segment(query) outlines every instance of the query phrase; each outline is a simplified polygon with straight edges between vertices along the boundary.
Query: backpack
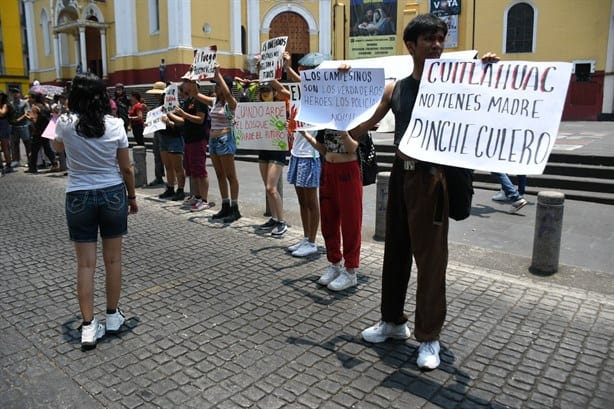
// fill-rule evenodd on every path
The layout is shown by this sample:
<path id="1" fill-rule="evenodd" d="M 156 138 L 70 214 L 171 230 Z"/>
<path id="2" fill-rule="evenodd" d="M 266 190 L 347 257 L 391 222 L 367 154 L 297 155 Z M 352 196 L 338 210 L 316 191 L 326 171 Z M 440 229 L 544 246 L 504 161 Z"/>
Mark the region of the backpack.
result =
<path id="1" fill-rule="evenodd" d="M 443 166 L 443 170 L 446 178 L 449 200 L 449 217 L 457 221 L 463 220 L 469 217 L 471 210 L 472 197 L 474 192 L 472 184 L 473 180 L 473 170 L 449 166 Z"/>
<path id="2" fill-rule="evenodd" d="M 375 147 L 370 133 L 368 133 L 359 139 L 359 143 L 357 151 L 361 170 L 362 182 L 363 186 L 371 185 L 376 182 L 378 167 Z"/>

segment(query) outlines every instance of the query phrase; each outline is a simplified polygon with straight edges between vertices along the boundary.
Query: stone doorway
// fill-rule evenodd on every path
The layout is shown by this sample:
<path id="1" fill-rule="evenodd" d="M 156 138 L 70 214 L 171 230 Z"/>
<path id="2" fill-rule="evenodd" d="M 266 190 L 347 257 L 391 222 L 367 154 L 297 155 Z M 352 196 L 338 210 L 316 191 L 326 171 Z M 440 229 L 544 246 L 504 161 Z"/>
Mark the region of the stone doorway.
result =
<path id="1" fill-rule="evenodd" d="M 281 36 L 288 36 L 288 43 L 286 49 L 292 56 L 292 66 L 296 69 L 298 65 L 298 61 L 301 57 L 310 52 L 310 45 L 309 43 L 310 37 L 308 24 L 303 17 L 296 13 L 292 12 L 283 12 L 274 17 L 270 25 L 269 38 L 273 38 Z"/>

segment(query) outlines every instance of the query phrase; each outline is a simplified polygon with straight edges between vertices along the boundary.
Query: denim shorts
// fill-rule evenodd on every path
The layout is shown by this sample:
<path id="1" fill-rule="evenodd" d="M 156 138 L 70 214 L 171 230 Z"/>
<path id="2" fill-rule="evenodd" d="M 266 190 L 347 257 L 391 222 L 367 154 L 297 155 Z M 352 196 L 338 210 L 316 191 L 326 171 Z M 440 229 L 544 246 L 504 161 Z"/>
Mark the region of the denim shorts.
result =
<path id="1" fill-rule="evenodd" d="M 234 135 L 233 131 L 216 137 L 211 136 L 209 142 L 209 155 L 234 155 L 237 149 Z"/>
<path id="2" fill-rule="evenodd" d="M 321 168 L 321 161 L 320 157 L 314 158 L 309 158 L 299 157 L 292 155 L 289 164 L 287 177 L 288 183 L 295 185 L 296 187 L 307 188 L 317 188 L 320 186 Z"/>
<path id="3" fill-rule="evenodd" d="M 170 153 L 174 153 L 181 154 L 184 152 L 184 142 L 182 136 L 175 136 L 161 135 L 159 141 L 160 151 L 165 151 Z"/>
<path id="4" fill-rule="evenodd" d="M 118 185 L 100 189 L 73 191 L 66 194 L 65 208 L 70 240 L 77 242 L 96 242 L 99 228 L 102 239 L 119 237 L 127 233 L 127 227 L 128 207 L 126 189 L 123 183 Z"/>

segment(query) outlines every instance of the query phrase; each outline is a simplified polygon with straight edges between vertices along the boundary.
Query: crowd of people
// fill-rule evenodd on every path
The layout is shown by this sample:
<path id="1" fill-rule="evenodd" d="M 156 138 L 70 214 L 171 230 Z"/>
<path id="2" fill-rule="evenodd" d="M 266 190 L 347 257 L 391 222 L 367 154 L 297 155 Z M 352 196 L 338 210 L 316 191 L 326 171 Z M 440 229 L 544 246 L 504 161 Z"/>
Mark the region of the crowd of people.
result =
<path id="1" fill-rule="evenodd" d="M 69 171 L 66 198 L 66 214 L 70 239 L 74 241 L 78 267 L 77 294 L 83 318 L 82 345 L 84 349 L 92 348 L 104 333 L 118 331 L 125 319 L 118 306 L 121 286 L 121 238 L 127 231 L 127 214 L 138 212 L 133 175 L 128 154 L 127 129 L 132 129 L 137 143 L 142 144 L 142 124 L 146 109 L 139 94 L 133 93 L 128 101 L 122 86 L 116 86 L 114 98 L 108 98 L 102 81 L 91 74 L 78 74 L 73 83 L 67 106 L 60 100 L 53 113 L 41 96 L 31 95 L 29 102 L 22 101 L 18 91 L 13 90 L 12 115 L 8 112 L 6 95 L 0 94 L 0 138 L 7 166 L 11 166 L 5 119 L 13 126 L 10 141 L 22 141 L 34 159 L 41 146 L 53 164 L 57 155 L 65 152 Z M 395 117 L 394 143 L 397 147 L 411 119 L 426 58 L 440 58 L 447 29 L 446 24 L 434 15 L 426 14 L 415 17 L 403 31 L 403 41 L 413 60 L 413 71 L 408 77 L 388 84 L 373 116 L 350 131 L 323 129 L 314 134 L 304 131 L 294 133 L 287 174 L 288 182 L 294 185 L 298 198 L 304 238 L 287 249 L 295 257 L 307 257 L 318 252 L 316 242 L 317 228 L 321 227 L 328 264 L 316 282 L 335 292 L 357 286 L 357 271 L 360 266 L 363 185 L 357 149 L 361 138 L 391 110 Z M 386 236 L 382 280 L 380 321 L 362 332 L 364 341 L 378 343 L 391 339 L 407 339 L 411 334 L 404 309 L 413 258 L 418 266 L 414 334 L 419 344 L 417 366 L 425 370 L 439 367 L 440 335 L 446 316 L 446 275 L 448 252 L 448 185 L 441 165 L 415 160 L 397 149 L 390 177 L 386 215 Z M 222 76 L 220 65 L 215 65 L 214 95 L 201 94 L 197 81 L 185 78 L 180 86 L 181 105 L 163 116 L 166 127 L 154 135 L 166 177 L 166 187 L 158 198 L 180 201 L 193 212 L 215 207 L 208 197 L 209 183 L 205 158 L 210 157 L 220 189 L 221 209 L 210 218 L 230 224 L 239 219 L 239 182 L 235 166 L 236 141 L 233 129 L 237 100 L 231 91 L 236 81 L 243 101 L 289 101 L 288 92 L 276 81 L 254 85 L 252 81 Z M 258 165 L 273 217 L 257 228 L 279 237 L 287 231 L 283 207 L 277 186 L 286 164 L 286 152 L 260 151 Z M 93 288 L 98 230 L 102 239 L 103 258 L 107 277 L 107 313 L 105 326 L 94 315 Z M 494 200 L 511 200 L 516 211 L 526 204 L 510 182 L 499 175 L 504 190 Z M 52 113 L 59 116 L 53 150 L 40 137 Z M 292 69 L 289 54 L 284 54 L 284 68 L 290 81 L 300 81 L 300 75 Z M 160 106 L 164 103 L 165 82 L 157 82 L 148 93 L 158 95 Z M 496 55 L 489 53 L 482 58 L 487 64 L 499 61 Z M 186 176 L 193 180 L 189 197 L 185 190 Z M 36 160 L 31 158 L 29 170 L 36 171 Z M 519 191 L 523 192 L 526 179 L 521 179 Z"/>

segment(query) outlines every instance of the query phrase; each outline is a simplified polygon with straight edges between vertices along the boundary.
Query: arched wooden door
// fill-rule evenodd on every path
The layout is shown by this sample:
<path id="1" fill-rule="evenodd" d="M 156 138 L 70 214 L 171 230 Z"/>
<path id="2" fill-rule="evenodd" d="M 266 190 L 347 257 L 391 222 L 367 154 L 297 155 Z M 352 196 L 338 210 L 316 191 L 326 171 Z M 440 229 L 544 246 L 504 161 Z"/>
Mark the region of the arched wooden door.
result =
<path id="1" fill-rule="evenodd" d="M 87 47 L 86 48 L 86 58 L 88 70 L 101 78 L 103 77 L 102 68 L 102 55 L 100 34 L 100 30 L 90 27 L 86 27 L 86 31 L 85 34 Z M 87 20 L 97 21 L 96 17 L 91 17 Z"/>
<path id="2" fill-rule="evenodd" d="M 296 13 L 292 12 L 283 12 L 273 18 L 270 25 L 269 34 L 269 38 L 284 36 L 288 36 L 288 42 L 286 49 L 292 56 L 292 63 L 293 67 L 297 67 L 297 61 L 304 55 L 310 52 L 309 41 L 309 26 L 303 17 Z"/>

